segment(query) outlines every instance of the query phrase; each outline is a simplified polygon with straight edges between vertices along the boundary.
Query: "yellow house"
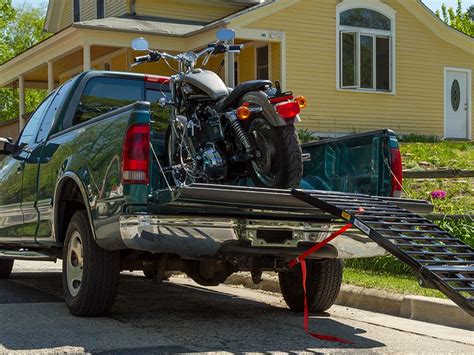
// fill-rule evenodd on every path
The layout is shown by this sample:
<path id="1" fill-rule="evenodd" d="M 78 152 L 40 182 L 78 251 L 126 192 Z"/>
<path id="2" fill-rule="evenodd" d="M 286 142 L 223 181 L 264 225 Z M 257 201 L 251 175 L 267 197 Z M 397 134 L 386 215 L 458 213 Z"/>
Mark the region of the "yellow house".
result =
<path id="1" fill-rule="evenodd" d="M 237 82 L 260 78 L 279 80 L 283 88 L 307 97 L 310 105 L 304 112 L 302 126 L 321 135 L 335 135 L 381 128 L 390 128 L 402 134 L 414 133 L 472 140 L 474 126 L 472 108 L 473 94 L 472 69 L 474 65 L 474 40 L 444 24 L 420 0 L 127 0 L 49 0 L 45 29 L 54 35 L 0 66 L 0 87 L 17 87 L 20 97 L 20 118 L 24 113 L 24 88 L 46 88 L 50 90 L 83 70 L 137 71 L 165 75 L 173 74 L 163 63 L 131 67 L 133 53 L 129 47 L 132 39 L 141 36 L 148 38 L 151 48 L 172 52 L 200 49 L 214 40 L 216 29 L 224 27 L 235 29 L 237 42 L 245 44 L 245 49 L 238 55 L 227 54 L 225 58 L 216 58 L 209 66 L 218 72 L 231 87 Z"/>

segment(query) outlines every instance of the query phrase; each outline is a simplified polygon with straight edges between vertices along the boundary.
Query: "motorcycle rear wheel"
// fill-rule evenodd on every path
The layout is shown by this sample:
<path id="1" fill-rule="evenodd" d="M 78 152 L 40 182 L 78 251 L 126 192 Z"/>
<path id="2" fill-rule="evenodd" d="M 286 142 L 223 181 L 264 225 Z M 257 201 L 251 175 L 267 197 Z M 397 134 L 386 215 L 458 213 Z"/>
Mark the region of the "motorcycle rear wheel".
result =
<path id="1" fill-rule="evenodd" d="M 290 125 L 278 127 L 272 126 L 264 117 L 255 117 L 251 121 L 248 127 L 248 134 L 253 147 L 257 156 L 254 160 L 250 162 L 248 167 L 250 176 L 256 186 L 271 188 L 289 188 L 298 187 L 300 183 L 303 171 L 302 152 L 298 140 L 296 130 L 294 125 Z"/>

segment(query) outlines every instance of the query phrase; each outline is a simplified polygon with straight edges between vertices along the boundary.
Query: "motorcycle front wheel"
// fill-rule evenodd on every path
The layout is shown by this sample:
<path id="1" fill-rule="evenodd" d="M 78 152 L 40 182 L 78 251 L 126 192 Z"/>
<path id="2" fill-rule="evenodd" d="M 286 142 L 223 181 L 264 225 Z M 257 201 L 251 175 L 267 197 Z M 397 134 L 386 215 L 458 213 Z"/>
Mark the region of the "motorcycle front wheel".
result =
<path id="1" fill-rule="evenodd" d="M 290 125 L 278 127 L 272 126 L 264 117 L 255 117 L 251 121 L 248 127 L 248 135 L 257 157 L 249 163 L 249 174 L 255 185 L 260 187 L 275 188 L 291 188 L 299 186 L 303 171 L 302 152 L 294 125 Z"/>

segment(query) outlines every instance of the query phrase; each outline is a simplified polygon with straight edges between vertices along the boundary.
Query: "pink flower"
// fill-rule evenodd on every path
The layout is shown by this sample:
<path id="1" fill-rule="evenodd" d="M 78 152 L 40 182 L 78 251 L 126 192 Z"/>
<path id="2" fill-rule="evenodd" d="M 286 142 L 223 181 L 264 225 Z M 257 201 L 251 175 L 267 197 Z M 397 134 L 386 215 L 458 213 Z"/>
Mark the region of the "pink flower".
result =
<path id="1" fill-rule="evenodd" d="M 435 199 L 444 199 L 446 196 L 446 192 L 443 190 L 436 190 L 432 192 L 431 193 L 431 197 Z"/>

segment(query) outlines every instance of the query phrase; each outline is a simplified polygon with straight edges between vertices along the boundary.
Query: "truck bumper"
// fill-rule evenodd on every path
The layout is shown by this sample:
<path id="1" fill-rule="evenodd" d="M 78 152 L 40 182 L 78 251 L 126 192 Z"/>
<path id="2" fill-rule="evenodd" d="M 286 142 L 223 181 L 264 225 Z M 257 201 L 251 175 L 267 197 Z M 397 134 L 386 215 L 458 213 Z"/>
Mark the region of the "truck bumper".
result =
<path id="1" fill-rule="evenodd" d="M 120 220 L 120 231 L 123 242 L 127 248 L 151 252 L 177 254 L 185 258 L 197 258 L 224 255 L 254 255 L 295 256 L 312 245 L 323 240 L 333 231 L 338 229 L 343 225 L 335 223 L 248 219 L 244 218 L 208 218 L 200 216 L 135 215 L 121 215 Z M 357 258 L 385 255 L 386 251 L 356 229 L 349 229 L 347 232 L 333 240 L 328 246 L 312 257 L 317 258 Z"/>

